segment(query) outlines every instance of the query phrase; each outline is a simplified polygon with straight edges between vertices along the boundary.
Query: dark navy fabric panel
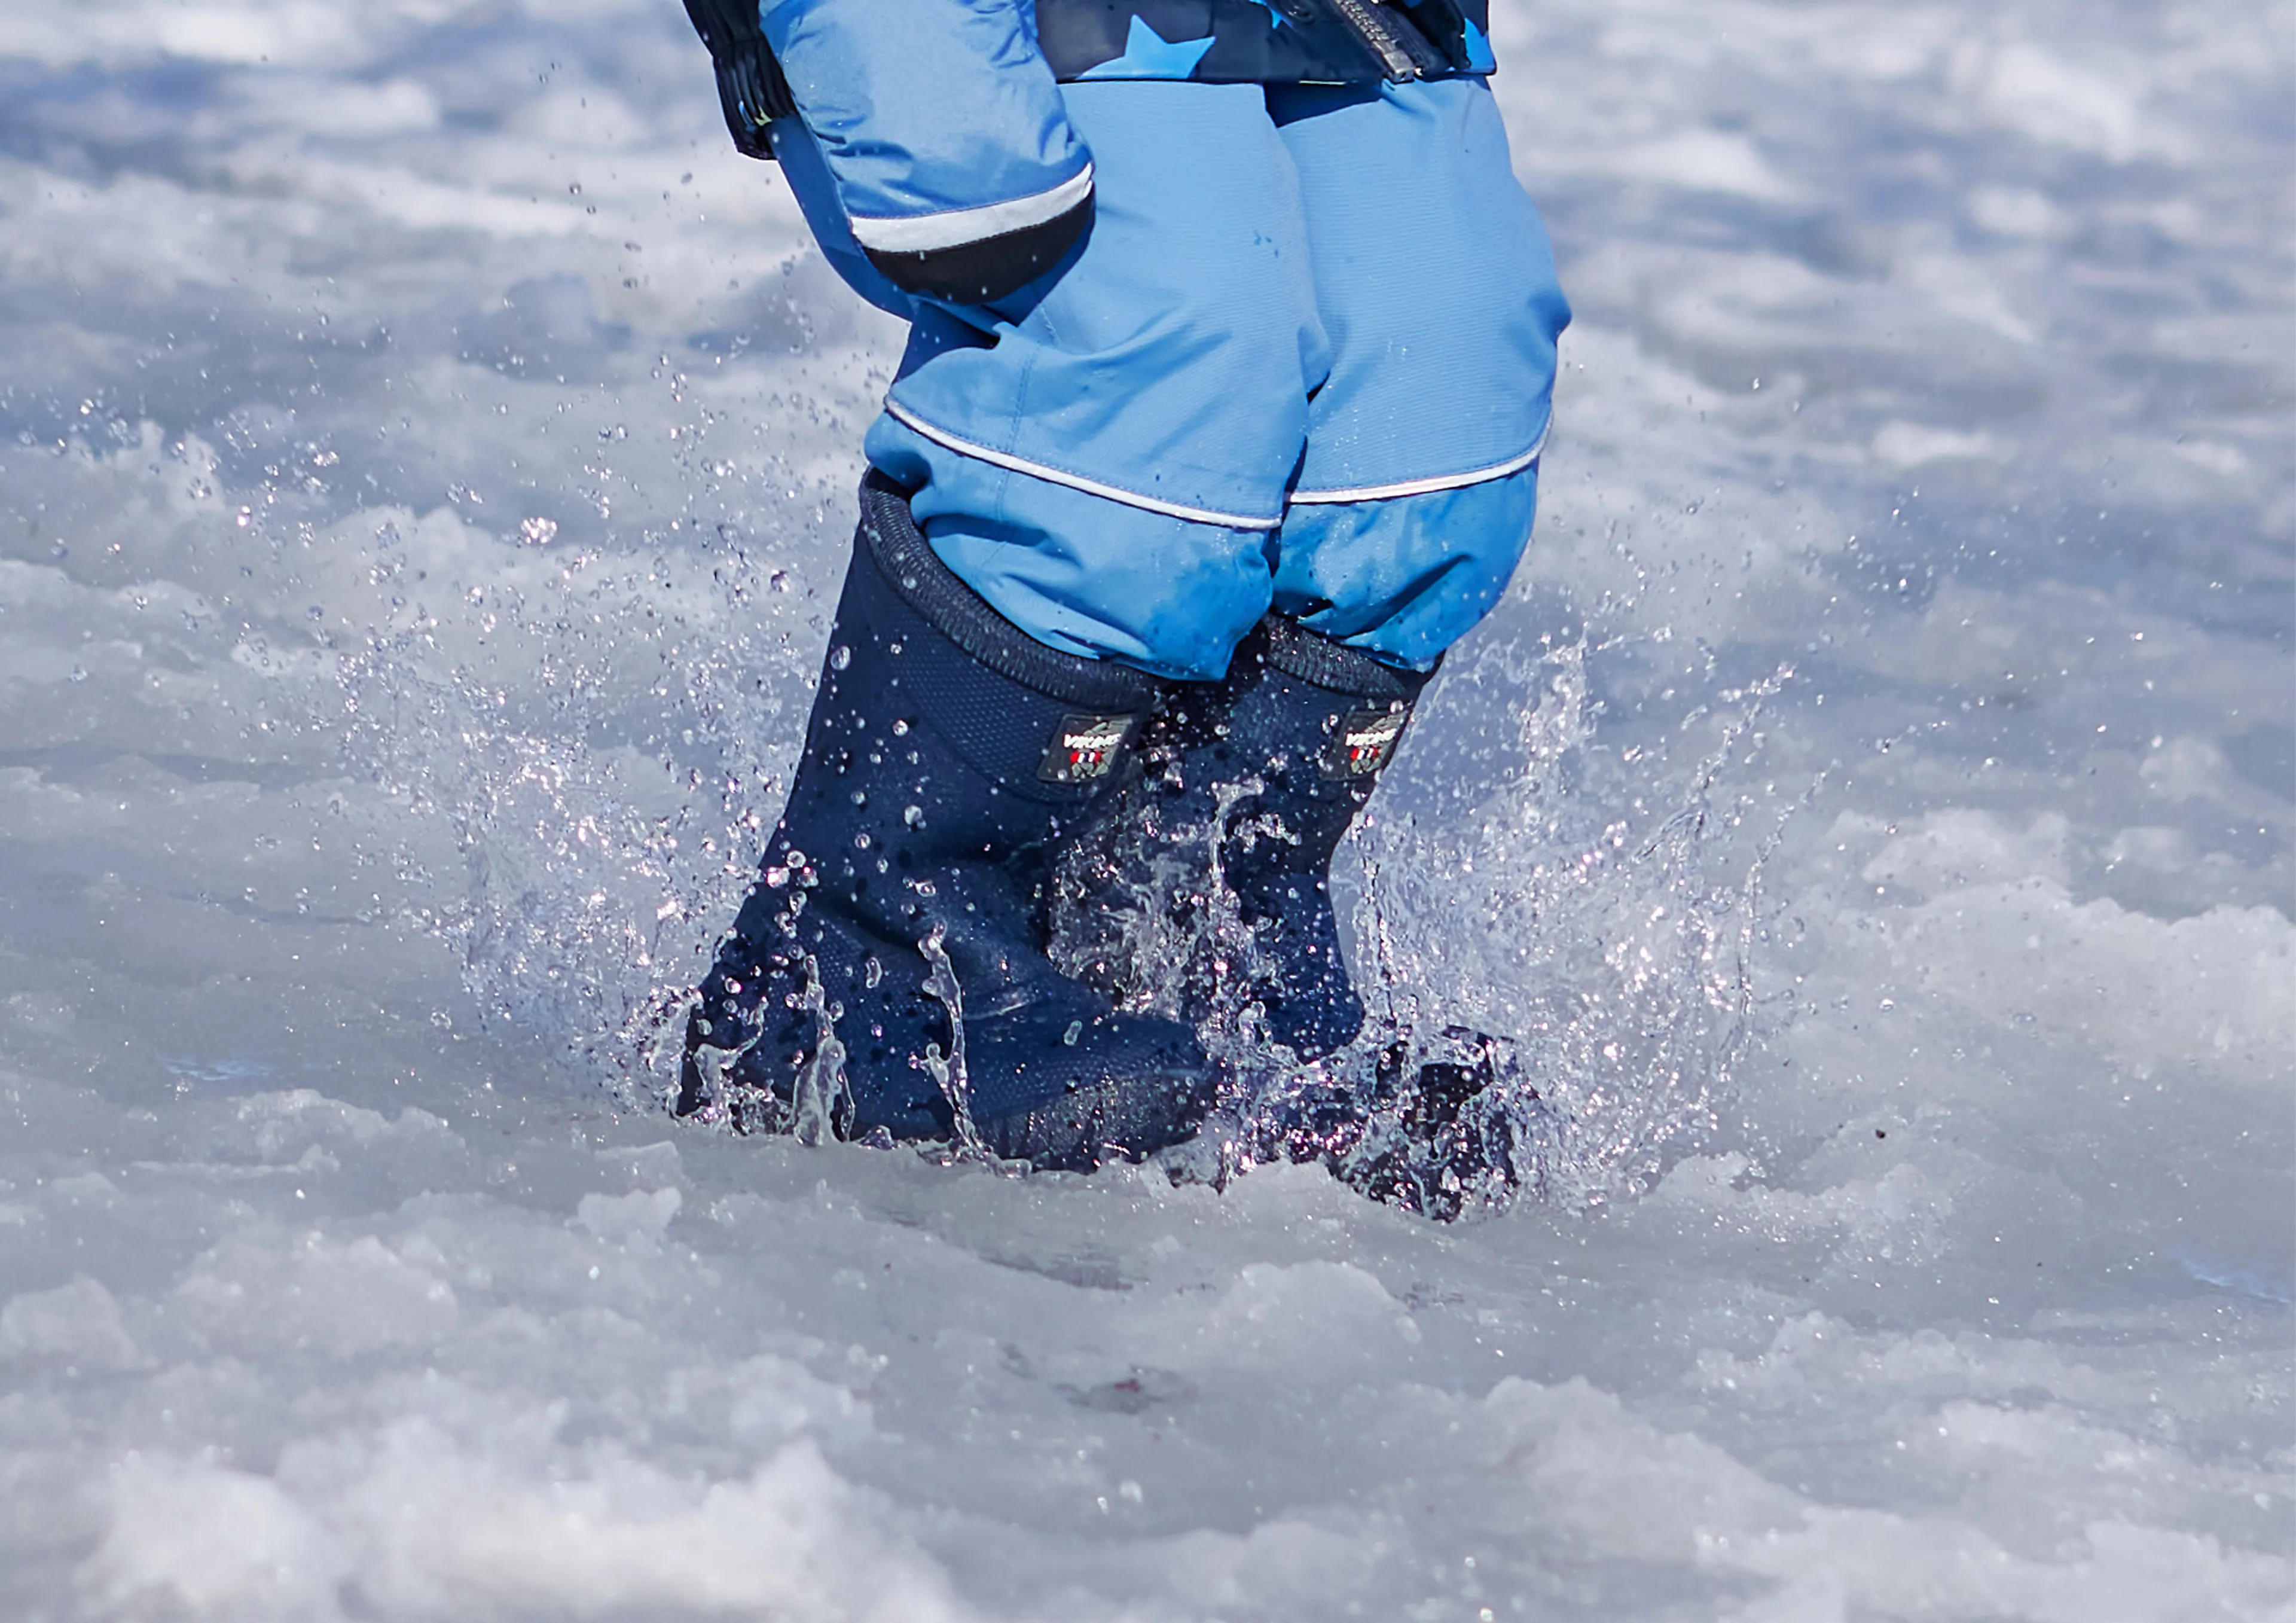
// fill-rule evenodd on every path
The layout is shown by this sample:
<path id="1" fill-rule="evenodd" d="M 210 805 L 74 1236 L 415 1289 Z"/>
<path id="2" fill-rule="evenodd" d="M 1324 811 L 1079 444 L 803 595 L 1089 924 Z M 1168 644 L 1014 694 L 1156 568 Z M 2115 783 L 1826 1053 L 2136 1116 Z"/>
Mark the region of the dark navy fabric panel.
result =
<path id="1" fill-rule="evenodd" d="M 986 304 L 1011 295 L 1057 266 L 1088 230 L 1094 213 L 1089 196 L 1059 215 L 1041 223 L 942 249 L 906 253 L 866 248 L 868 260 L 884 275 L 907 291 L 958 304 Z"/>
<path id="2" fill-rule="evenodd" d="M 1038 44 L 1057 78 L 1185 78 L 1214 83 L 1371 83 L 1388 77 L 1381 61 L 1345 21 L 1334 0 L 1037 0 Z M 1488 0 L 1417 0 L 1416 4 L 1393 6 L 1448 61 L 1439 72 L 1488 73 L 1492 69 L 1488 45 Z"/>
<path id="3" fill-rule="evenodd" d="M 1300 6 L 1305 20 L 1295 23 L 1258 0 L 1042 0 L 1037 11 L 1039 43 L 1056 78 L 1063 81 L 1091 78 L 1193 78 L 1200 82 L 1366 81 L 1382 78 L 1381 66 L 1360 42 L 1324 8 Z"/>
<path id="4" fill-rule="evenodd" d="M 854 217 L 905 218 L 1027 197 L 1076 176 L 1084 159 L 1059 115 L 1054 84 L 1097 79 L 1180 79 L 1224 84 L 1354 84 L 1490 73 L 1496 67 L 1488 40 L 1488 0 L 685 0 L 714 64 L 725 117 L 737 148 L 751 157 L 772 158 L 767 125 L 797 113 L 807 120 Z M 1398 34 L 1411 41 L 1401 71 L 1393 46 Z"/>

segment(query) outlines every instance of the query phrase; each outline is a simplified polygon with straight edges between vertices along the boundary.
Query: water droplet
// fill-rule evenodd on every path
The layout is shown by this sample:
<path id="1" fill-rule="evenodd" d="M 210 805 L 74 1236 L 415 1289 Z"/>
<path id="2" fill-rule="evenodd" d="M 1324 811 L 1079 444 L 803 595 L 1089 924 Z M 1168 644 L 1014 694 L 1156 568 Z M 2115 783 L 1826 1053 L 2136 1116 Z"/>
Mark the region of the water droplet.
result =
<path id="1" fill-rule="evenodd" d="M 849 645 L 839 644 L 831 653 L 829 662 L 832 669 L 841 672 L 849 667 L 852 656 Z"/>

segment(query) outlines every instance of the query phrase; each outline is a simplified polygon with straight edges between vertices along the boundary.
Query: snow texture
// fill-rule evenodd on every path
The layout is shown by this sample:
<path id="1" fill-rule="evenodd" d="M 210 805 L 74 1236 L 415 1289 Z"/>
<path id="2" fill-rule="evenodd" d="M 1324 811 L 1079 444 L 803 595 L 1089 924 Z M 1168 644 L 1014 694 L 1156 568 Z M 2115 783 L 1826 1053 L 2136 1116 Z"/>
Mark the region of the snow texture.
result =
<path id="1" fill-rule="evenodd" d="M 659 1033 L 741 891 L 790 767 L 845 553 L 858 444 L 898 340 L 825 271 L 775 173 L 727 150 L 701 48 L 662 0 L 12 0 L 0 13 L 0 1611 L 15 1619 L 2265 1619 L 2296 1616 L 2296 680 L 2292 680 L 2292 37 L 2281 7 L 2061 0 L 1538 0 L 1496 7 L 1497 88 L 1576 304 L 1536 546 L 1502 608 L 1455 656 L 1341 869 L 1360 964 L 1392 981 L 1390 1007 L 1517 1037 L 1557 1109 L 1544 1195 L 1446 1227 L 1362 1199 L 1314 1167 L 1259 1166 L 1218 1190 L 1144 1168 L 1020 1179 L 865 1148 L 738 1140 L 661 1114 Z"/>

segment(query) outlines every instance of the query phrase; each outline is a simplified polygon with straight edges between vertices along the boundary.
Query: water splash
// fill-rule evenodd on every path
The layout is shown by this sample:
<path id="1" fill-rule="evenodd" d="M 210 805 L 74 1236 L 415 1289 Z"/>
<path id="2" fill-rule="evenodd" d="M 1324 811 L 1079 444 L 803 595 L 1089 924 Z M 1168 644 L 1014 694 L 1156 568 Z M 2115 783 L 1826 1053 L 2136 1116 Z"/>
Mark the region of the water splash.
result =
<path id="1" fill-rule="evenodd" d="M 657 1106 L 675 1096 L 681 1048 L 666 1039 L 719 930 L 752 881 L 790 731 L 783 717 L 802 697 L 788 620 L 804 609 L 734 536 L 711 547 L 643 537 L 637 545 L 548 555 L 439 520 L 368 516 L 361 560 L 389 602 L 339 664 L 348 719 L 345 762 L 452 840 L 452 856 L 413 823 L 397 862 L 411 873 L 460 857 L 463 884 L 435 875 L 431 901 L 407 922 L 457 951 L 465 986 L 492 1022 L 539 1034 L 577 1078 L 602 1081 L 627 1105 Z"/>
<path id="2" fill-rule="evenodd" d="M 975 1126 L 971 1107 L 971 1089 L 966 1061 L 962 988 L 944 944 L 945 928 L 937 923 L 918 947 L 931 967 L 923 989 L 947 1008 L 950 1024 L 950 1045 L 945 1056 L 937 1045 L 928 1044 L 922 1062 L 947 1102 L 952 1112 L 955 1144 L 959 1158 L 977 1161 L 996 1160 Z"/>
<path id="3" fill-rule="evenodd" d="M 1371 820 L 1356 842 L 1367 896 L 1372 983 L 1387 991 L 1386 1024 L 1406 1033 L 1463 1027 L 1505 1036 L 1510 1053 L 1494 1105 L 1532 1131 L 1502 1140 L 1536 1156 L 1537 1178 L 1516 1168 L 1517 1182 L 1564 1202 L 1591 1205 L 1648 1187 L 1670 1157 L 1712 1129 L 1751 1031 L 1755 1005 L 1751 961 L 1759 917 L 1761 877 L 1777 833 L 1762 840 L 1733 879 L 1709 875 L 1714 834 L 1742 826 L 1742 809 L 1722 804 L 1721 786 L 1745 767 L 1764 707 L 1792 676 L 1790 669 L 1713 698 L 1718 739 L 1670 797 L 1663 794 L 1662 762 L 1598 752 L 1584 640 L 1540 652 L 1529 670 L 1519 649 L 1484 649 L 1468 679 L 1541 694 L 1524 722 L 1521 762 L 1485 799 L 1467 827 L 1445 835 L 1399 819 Z M 1638 818 L 1611 815 L 1620 806 L 1654 807 Z"/>
<path id="4" fill-rule="evenodd" d="M 1489 644 L 1452 663 L 1444 684 L 1491 693 L 1490 714 L 1521 717 L 1502 759 L 1461 776 L 1485 784 L 1465 815 L 1436 815 L 1382 791 L 1336 865 L 1360 896 L 1352 958 L 1372 1018 L 1359 1042 L 1310 1066 L 1267 1039 L 1269 970 L 1220 873 L 1227 843 L 1290 838 L 1249 778 L 1222 787 L 1208 826 L 1157 829 L 1135 865 L 1142 887 L 1108 909 L 1055 908 L 1054 962 L 1143 1012 L 1210 1008 L 1202 1036 L 1230 1077 L 1204 1147 L 1225 1177 L 1273 1160 L 1319 1159 L 1366 1193 L 1445 1216 L 1496 1209 L 1527 1196 L 1594 1204 L 1641 1186 L 1711 1121 L 1745 1037 L 1759 861 L 1726 883 L 1705 877 L 1720 791 L 1773 682 L 1715 701 L 1734 719 L 1669 806 L 1645 812 L 1663 756 L 1626 769 L 1595 735 L 1584 643 Z M 397 595 L 428 568 L 449 590 L 378 617 L 339 665 L 350 717 L 346 753 L 407 806 L 440 815 L 465 880 L 415 923 L 460 951 L 465 981 L 493 1020 L 545 1035 L 576 1075 L 636 1106 L 660 1108 L 676 1089 L 687 992 L 752 879 L 803 683 L 790 619 L 805 610 L 734 542 L 681 553 L 660 545 L 577 553 L 494 541 L 444 521 L 365 518 L 375 590 Z M 796 1097 L 705 1102 L 704 1118 L 821 1139 L 834 1134 L 844 1091 L 840 1044 L 824 1029 Z M 952 1009 L 951 1052 L 932 1056 L 964 1157 L 981 1153 L 963 1069 L 961 989 L 930 949 L 928 991 Z"/>
<path id="5" fill-rule="evenodd" d="M 1120 1011 L 1178 1020 L 1189 1007 L 1213 1010 L 1210 1029 L 1224 1048 L 1251 1044 L 1261 1012 L 1255 994 L 1272 984 L 1273 973 L 1225 875 L 1225 852 L 1260 838 L 1292 838 L 1276 818 L 1263 814 L 1242 816 L 1265 791 L 1265 780 L 1250 774 L 1235 782 L 1212 784 L 1212 816 L 1201 821 L 1167 822 L 1171 802 L 1155 794 L 1129 797 L 1078 840 L 1054 874 L 1050 956 L 1056 969 L 1108 995 Z"/>
<path id="6" fill-rule="evenodd" d="M 746 1094 L 753 1092 L 735 1078 L 735 1065 L 755 1041 L 754 1032 L 747 1042 L 726 1049 L 705 1044 L 695 1045 L 691 1056 L 699 1084 L 699 1102 L 693 1113 L 696 1120 L 716 1126 L 733 1126 L 745 1121 Z M 651 1056 L 658 1054 L 674 1068 L 684 1059 L 683 1031 L 702 1001 L 697 989 L 663 996 L 651 1008 Z"/>
<path id="7" fill-rule="evenodd" d="M 805 956 L 806 977 L 801 1006 L 813 1018 L 814 1050 L 794 1080 L 788 1129 L 800 1143 L 814 1147 L 840 1136 L 851 1124 L 854 1108 L 845 1073 L 846 1048 L 834 1031 L 835 1016 L 828 1002 L 814 955 Z"/>
<path id="8" fill-rule="evenodd" d="M 1365 1193 L 1446 1218 L 1501 1209 L 1524 1197 L 1594 1205 L 1648 1185 L 1671 1153 L 1710 1129 L 1748 1034 L 1753 1000 L 1751 963 L 1765 848 L 1729 882 L 1706 875 L 1718 794 L 1762 709 L 1791 673 L 1717 698 L 1729 717 L 1671 808 L 1638 839 L 1633 819 L 1598 815 L 1624 789 L 1591 781 L 1595 737 L 1584 639 L 1563 645 L 1484 647 L 1448 679 L 1502 694 L 1523 717 L 1513 756 L 1465 819 L 1428 820 L 1378 799 L 1340 849 L 1363 898 L 1352 965 L 1370 1017 L 1356 1043 L 1309 1064 L 1264 1037 L 1265 999 L 1275 994 L 1215 860 L 1225 838 L 1283 837 L 1248 811 L 1257 783 L 1224 786 L 1215 828 L 1143 826 L 1095 857 L 1095 882 L 1067 884 L 1056 918 L 1056 962 L 1137 1008 L 1171 1013 L 1188 994 L 1211 1011 L 1199 1034 L 1229 1074 L 1203 1142 L 1173 1158 L 1175 1171 L 1224 1179 L 1272 1160 L 1318 1160 Z M 1635 774 L 1632 792 L 1648 805 L 1652 763 Z M 1104 882 L 1111 871 L 1136 875 L 1128 892 Z"/>

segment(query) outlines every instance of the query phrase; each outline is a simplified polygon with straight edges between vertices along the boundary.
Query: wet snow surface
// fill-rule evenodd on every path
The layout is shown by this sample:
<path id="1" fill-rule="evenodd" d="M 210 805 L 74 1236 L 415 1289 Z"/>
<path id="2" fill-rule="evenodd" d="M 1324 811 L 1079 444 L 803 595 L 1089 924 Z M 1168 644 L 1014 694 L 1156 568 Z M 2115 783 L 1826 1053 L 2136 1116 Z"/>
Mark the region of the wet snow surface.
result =
<path id="1" fill-rule="evenodd" d="M 667 0 L 12 0 L 0 33 L 0 1609 L 17 1618 L 2248 1619 L 2292 1606 L 2292 760 L 2288 34 L 2279 11 L 2242 4 L 1783 4 L 1546 0 L 1501 8 L 1499 91 L 1577 304 L 1537 546 L 1505 604 L 1453 661 L 1341 877 L 1402 1007 L 1521 1037 L 1562 1114 L 1547 1199 L 1444 1228 L 1361 1200 L 1314 1168 L 1260 1168 L 1220 1192 L 1140 1170 L 1015 1180 L 895 1152 L 731 1140 L 650 1109 L 649 1014 L 695 974 L 774 813 L 843 562 L 857 446 L 898 339 L 828 278 L 772 172 L 727 151 L 699 50 Z"/>

